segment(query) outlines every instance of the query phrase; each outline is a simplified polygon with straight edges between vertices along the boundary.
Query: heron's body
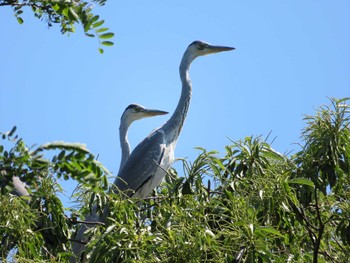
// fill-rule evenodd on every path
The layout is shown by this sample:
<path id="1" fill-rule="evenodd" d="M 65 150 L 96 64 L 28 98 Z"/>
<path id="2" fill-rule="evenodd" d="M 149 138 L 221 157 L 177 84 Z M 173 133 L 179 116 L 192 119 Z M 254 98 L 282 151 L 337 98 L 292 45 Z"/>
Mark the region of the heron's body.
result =
<path id="1" fill-rule="evenodd" d="M 120 166 L 119 170 L 121 170 L 128 158 L 130 154 L 130 145 L 128 139 L 128 130 L 131 124 L 136 120 L 154 116 L 167 114 L 168 112 L 157 110 L 151 109 L 147 109 L 140 105 L 136 104 L 130 104 L 123 113 L 121 117 L 119 129 L 119 135 L 121 150 L 122 155 L 121 156 Z M 97 207 L 95 206 L 90 214 L 86 216 L 85 220 L 91 222 L 96 222 L 101 220 L 100 216 L 97 212 Z M 88 239 L 86 236 L 84 239 L 84 234 L 89 226 L 85 225 L 82 225 L 79 230 L 75 238 L 80 241 L 87 241 Z M 85 245 L 77 242 L 73 246 L 73 251 L 75 256 L 80 257 L 82 253 L 85 249 Z M 71 258 L 71 262 L 76 262 L 75 258 Z"/>
<path id="2" fill-rule="evenodd" d="M 131 189 L 134 191 L 127 194 L 135 198 L 144 198 L 149 195 L 150 192 L 162 182 L 167 170 L 174 161 L 174 153 L 176 141 L 168 141 L 163 129 L 157 129 L 141 142 L 135 149 L 139 153 L 136 155 L 131 154 L 123 169 L 128 170 L 129 175 L 135 175 L 134 180 L 130 177 L 127 178 L 129 182 L 127 186 L 123 181 L 116 179 L 116 185 L 119 190 L 124 190 Z M 142 156 L 146 156 L 153 161 L 148 162 L 144 162 Z M 148 175 L 147 177 L 143 176 L 137 176 L 140 169 L 143 175 Z M 152 148 L 148 146 L 152 144 Z M 132 165 L 136 163 L 139 165 Z"/>
<path id="3" fill-rule="evenodd" d="M 126 162 L 129 157 L 131 151 L 130 146 L 128 139 L 128 130 L 131 124 L 136 120 L 149 117 L 168 114 L 168 112 L 152 109 L 147 109 L 140 105 L 136 104 L 130 104 L 125 110 L 121 117 L 120 125 L 119 129 L 119 133 L 121 149 L 121 160 L 120 164 L 119 171 L 123 168 Z"/>
<path id="4" fill-rule="evenodd" d="M 182 89 L 179 102 L 171 118 L 161 127 L 154 131 L 137 146 L 131 154 L 124 166 L 120 171 L 116 179 L 115 184 L 120 191 L 125 191 L 128 196 L 139 198 L 143 198 L 149 195 L 153 189 L 159 185 L 163 179 L 168 169 L 174 160 L 174 152 L 177 140 L 180 133 L 186 117 L 190 103 L 192 91 L 191 83 L 189 73 L 189 69 L 192 62 L 196 57 L 218 52 L 231 50 L 234 48 L 219 46 L 213 46 L 201 41 L 194 41 L 186 50 L 183 56 L 180 66 L 180 77 L 182 84 Z"/>

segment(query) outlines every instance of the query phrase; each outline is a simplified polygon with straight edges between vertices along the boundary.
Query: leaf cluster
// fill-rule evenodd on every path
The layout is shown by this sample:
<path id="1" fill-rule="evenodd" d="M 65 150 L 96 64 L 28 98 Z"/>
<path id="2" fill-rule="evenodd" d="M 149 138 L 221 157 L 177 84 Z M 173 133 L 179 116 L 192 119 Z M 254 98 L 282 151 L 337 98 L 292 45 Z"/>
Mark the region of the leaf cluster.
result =
<path id="1" fill-rule="evenodd" d="M 134 200 L 95 188 L 103 182 L 99 179 L 94 186 L 88 183 L 82 187 L 82 200 L 86 205 L 74 211 L 82 220 L 97 206 L 101 215 L 108 210 L 105 221 L 87 230 L 88 241 L 84 255 L 88 262 L 335 262 L 346 262 L 350 256 L 350 220 L 349 163 L 350 159 L 349 110 L 346 99 L 339 100 L 331 99 L 331 105 L 319 108 L 314 116 L 306 116 L 307 126 L 302 132 L 303 145 L 300 151 L 291 156 L 282 154 L 273 149 L 265 138 L 250 136 L 226 146 L 224 154 L 199 148 L 199 156 L 192 162 L 180 158 L 183 165 L 182 171 L 170 169 L 162 185 L 155 190 L 150 197 L 142 200 Z M 50 177 L 46 177 L 28 204 L 26 199 L 2 194 L 1 204 L 6 214 L 0 221 L 1 237 L 8 237 L 7 244 L 13 244 L 2 251 L 8 259 L 9 248 L 17 247 L 16 257 L 29 258 L 66 262 L 71 244 L 80 241 L 74 239 L 74 234 L 83 222 L 68 220 L 62 216 L 64 212 L 62 205 L 54 196 L 57 186 Z M 53 143 L 29 152 L 36 154 L 59 149 L 61 152 L 49 161 L 54 169 L 54 174 L 79 179 L 70 173 L 77 173 L 68 156 L 70 151 L 86 152 L 75 145 Z M 93 158 L 85 158 L 78 166 L 95 170 L 88 163 L 95 162 Z M 53 240 L 48 240 L 43 230 L 49 230 Z M 45 217 L 48 221 L 36 219 L 38 214 Z M 32 200 L 40 200 L 41 206 L 33 204 Z M 44 225 L 40 231 L 36 230 L 41 221 Z M 20 214 L 25 210 L 29 216 L 25 218 Z M 17 207 L 17 212 L 11 211 L 10 207 Z M 68 164 L 70 170 L 61 170 Z M 35 237 L 30 243 L 28 236 Z M 81 158 L 75 157 L 74 164 Z M 25 235 L 20 233 L 26 228 Z M 58 222 L 57 228 L 52 222 Z"/>
<path id="2" fill-rule="evenodd" d="M 10 6 L 13 8 L 14 14 L 19 24 L 23 24 L 23 13 L 25 8 L 28 7 L 33 11 L 35 17 L 41 20 L 44 20 L 49 27 L 51 27 L 55 24 L 59 24 L 62 34 L 71 33 L 75 32 L 77 24 L 81 24 L 86 36 L 91 37 L 97 37 L 100 45 L 99 50 L 101 54 L 104 52 L 102 46 L 111 46 L 115 44 L 110 40 L 114 37 L 114 33 L 109 32 L 109 28 L 104 27 L 104 21 L 97 15 L 93 15 L 93 8 L 95 3 L 101 6 L 105 5 L 106 0 L 85 1 L 73 0 L 39 0 L 35 1 L 27 0 L 20 1 L 4 0 L 0 0 L 0 6 Z"/>
<path id="3" fill-rule="evenodd" d="M 63 192 L 57 180 L 61 178 L 66 180 L 73 179 L 98 192 L 104 191 L 108 186 L 107 178 L 109 173 L 83 145 L 57 142 L 47 144 L 31 149 L 25 145 L 22 139 L 15 135 L 16 126 L 10 132 L 1 134 L 3 142 L 0 146 L 0 175 L 1 194 L 0 209 L 1 213 L 0 222 L 1 252 L 2 258 L 7 258 L 14 247 L 17 251 L 16 258 L 61 260 L 68 259 L 71 250 L 69 241 L 75 221 L 65 215 L 66 211 L 57 194 Z M 20 198 L 10 193 L 16 193 L 16 186 L 12 180 L 15 176 L 27 184 L 30 196 L 24 196 Z"/>

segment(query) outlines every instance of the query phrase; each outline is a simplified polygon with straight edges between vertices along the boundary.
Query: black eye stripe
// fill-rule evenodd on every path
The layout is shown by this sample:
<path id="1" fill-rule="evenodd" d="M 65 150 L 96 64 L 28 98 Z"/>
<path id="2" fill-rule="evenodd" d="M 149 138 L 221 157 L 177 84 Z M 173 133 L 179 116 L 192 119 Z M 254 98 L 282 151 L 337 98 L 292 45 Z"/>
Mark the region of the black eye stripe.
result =
<path id="1" fill-rule="evenodd" d="M 204 43 L 203 43 L 200 41 L 195 41 L 191 43 L 190 46 L 196 45 L 195 46 L 196 48 L 200 50 L 203 50 L 205 47 Z"/>
<path id="2" fill-rule="evenodd" d="M 130 104 L 126 109 L 127 110 L 128 109 L 135 108 L 138 106 L 134 104 Z"/>
<path id="3" fill-rule="evenodd" d="M 140 111 L 140 107 L 138 105 L 134 104 L 130 104 L 124 111 L 124 113 L 129 110 L 135 109 L 133 110 L 137 111 Z"/>

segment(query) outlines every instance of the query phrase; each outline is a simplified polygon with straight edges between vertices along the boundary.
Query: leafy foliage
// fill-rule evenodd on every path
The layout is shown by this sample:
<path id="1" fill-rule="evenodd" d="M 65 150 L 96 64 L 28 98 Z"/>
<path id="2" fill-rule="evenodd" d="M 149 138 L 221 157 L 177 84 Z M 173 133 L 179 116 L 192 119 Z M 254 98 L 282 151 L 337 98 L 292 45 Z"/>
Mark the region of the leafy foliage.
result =
<path id="1" fill-rule="evenodd" d="M 30 0 L 15 1 L 11 0 L 0 0 L 0 6 L 10 6 L 13 8 L 14 14 L 19 24 L 25 23 L 22 17 L 25 7 L 30 7 L 35 17 L 45 21 L 50 28 L 54 24 L 59 24 L 61 29 L 61 34 L 74 33 L 76 24 L 80 23 L 84 30 L 85 35 L 89 37 L 98 37 L 100 46 L 98 51 L 102 54 L 104 51 L 102 46 L 111 46 L 115 43 L 109 40 L 114 37 L 114 33 L 109 32 L 109 28 L 104 27 L 104 22 L 98 15 L 94 15 L 92 11 L 95 3 L 101 6 L 105 4 L 106 0 L 81 1 L 79 0 L 69 0 L 65 1 L 61 0 L 38 0 L 34 1 Z"/>
<path id="2" fill-rule="evenodd" d="M 66 217 L 64 208 L 60 200 L 57 196 L 57 192 L 63 192 L 56 178 L 75 179 L 96 192 L 100 192 L 106 189 L 108 172 L 83 145 L 56 142 L 43 145 L 31 151 L 15 133 L 16 126 L 10 132 L 2 134 L 4 145 L 0 145 L 0 173 L 1 197 L 0 208 L 1 212 L 0 235 L 2 239 L 1 253 L 3 258 L 7 257 L 9 252 L 16 246 L 18 258 L 35 259 L 53 259 L 60 260 L 69 256 L 70 246 L 68 242 L 74 221 Z M 19 198 L 9 195 L 13 188 L 12 179 L 15 175 L 27 183 L 31 193 L 30 197 Z M 45 155 L 53 156 L 50 161 Z M 9 145 L 9 150 L 4 146 Z"/>
<path id="3" fill-rule="evenodd" d="M 134 200 L 104 191 L 97 185 L 104 185 L 95 172 L 95 184 L 85 182 L 80 190 L 82 209 L 72 211 L 83 219 L 97 204 L 102 213 L 105 205 L 109 205 L 107 221 L 88 230 L 86 234 L 91 236 L 84 255 L 89 262 L 346 262 L 350 256 L 350 242 L 349 163 L 350 159 L 349 110 L 346 99 L 339 100 L 333 99 L 331 105 L 319 108 L 315 116 L 306 116 L 307 126 L 302 132 L 303 148 L 290 157 L 276 151 L 261 137 L 247 137 L 226 147 L 223 157 L 217 152 L 199 148 L 198 158 L 191 163 L 182 159 L 183 167 L 181 174 L 171 168 L 164 183 L 153 192 L 152 196 L 142 200 Z M 8 258 L 9 251 L 15 247 L 19 251 L 12 257 L 67 262 L 76 229 L 80 222 L 68 219 L 64 215 L 63 205 L 54 197 L 59 185 L 52 179 L 58 176 L 73 178 L 83 181 L 84 175 L 77 176 L 74 163 L 78 162 L 80 167 L 94 171 L 102 166 L 89 164 L 97 162 L 92 158 L 78 159 L 78 153 L 88 155 L 86 149 L 73 144 L 52 143 L 28 152 L 32 159 L 39 154 L 58 149 L 60 153 L 50 161 L 43 162 L 51 165 L 45 180 L 37 180 L 35 174 L 29 177 L 36 185 L 30 197 L 20 198 L 7 194 L 1 196 L 0 230 L 3 241 L 2 256 Z M 16 138 L 14 147 L 5 155 L 2 146 L 0 162 L 9 164 L 9 158 L 16 159 L 10 152 L 16 152 L 19 157 Z M 16 168 L 12 174 L 27 180 Z M 67 158 L 69 151 L 75 152 L 74 160 Z M 3 136 L 14 139 L 13 131 Z M 24 158 L 26 166 L 31 167 L 30 163 Z M 62 170 L 66 163 L 69 170 Z M 40 168 L 37 173 L 46 174 Z M 44 231 L 49 231 L 49 240 Z M 6 173 L 13 170 L 6 168 Z M 20 167 L 16 165 L 6 167 Z M 8 188 L 4 186 L 6 194 Z"/>

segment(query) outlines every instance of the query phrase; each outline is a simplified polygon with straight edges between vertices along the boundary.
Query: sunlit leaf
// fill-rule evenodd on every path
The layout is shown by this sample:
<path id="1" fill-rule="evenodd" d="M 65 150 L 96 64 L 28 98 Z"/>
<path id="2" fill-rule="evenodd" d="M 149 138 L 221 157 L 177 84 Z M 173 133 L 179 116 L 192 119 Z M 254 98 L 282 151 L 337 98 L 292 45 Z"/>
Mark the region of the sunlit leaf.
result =
<path id="1" fill-rule="evenodd" d="M 99 16 L 100 15 L 96 15 L 92 17 L 90 21 L 90 23 L 95 23 L 97 20 L 98 22 Z"/>
<path id="2" fill-rule="evenodd" d="M 93 23 L 89 22 L 85 24 L 84 27 L 84 31 L 85 33 L 89 31 L 91 27 L 91 24 Z"/>
<path id="3" fill-rule="evenodd" d="M 114 35 L 114 33 L 105 33 L 99 36 L 101 39 L 109 39 L 113 37 Z"/>
<path id="4" fill-rule="evenodd" d="M 277 236 L 284 237 L 284 235 L 283 235 L 277 230 L 271 227 L 267 227 L 261 226 L 263 227 L 259 227 L 258 230 L 259 230 L 266 233 L 272 234 Z"/>
<path id="5" fill-rule="evenodd" d="M 97 22 L 92 24 L 92 27 L 96 28 L 99 27 L 104 24 L 105 21 L 103 20 L 101 20 Z"/>
<path id="6" fill-rule="evenodd" d="M 95 31 L 98 33 L 100 33 L 105 32 L 109 30 L 109 28 L 99 28 L 99 29 Z"/>
<path id="7" fill-rule="evenodd" d="M 19 24 L 23 24 L 24 21 L 23 20 L 21 17 L 17 17 L 17 21 Z"/>
<path id="8" fill-rule="evenodd" d="M 295 178 L 291 179 L 287 182 L 290 184 L 297 184 L 306 185 L 312 187 L 314 187 L 315 186 L 313 182 L 308 179 L 304 178 Z"/>
<path id="9" fill-rule="evenodd" d="M 109 41 L 105 41 L 101 42 L 102 45 L 107 46 L 112 46 L 115 44 L 113 42 Z"/>

